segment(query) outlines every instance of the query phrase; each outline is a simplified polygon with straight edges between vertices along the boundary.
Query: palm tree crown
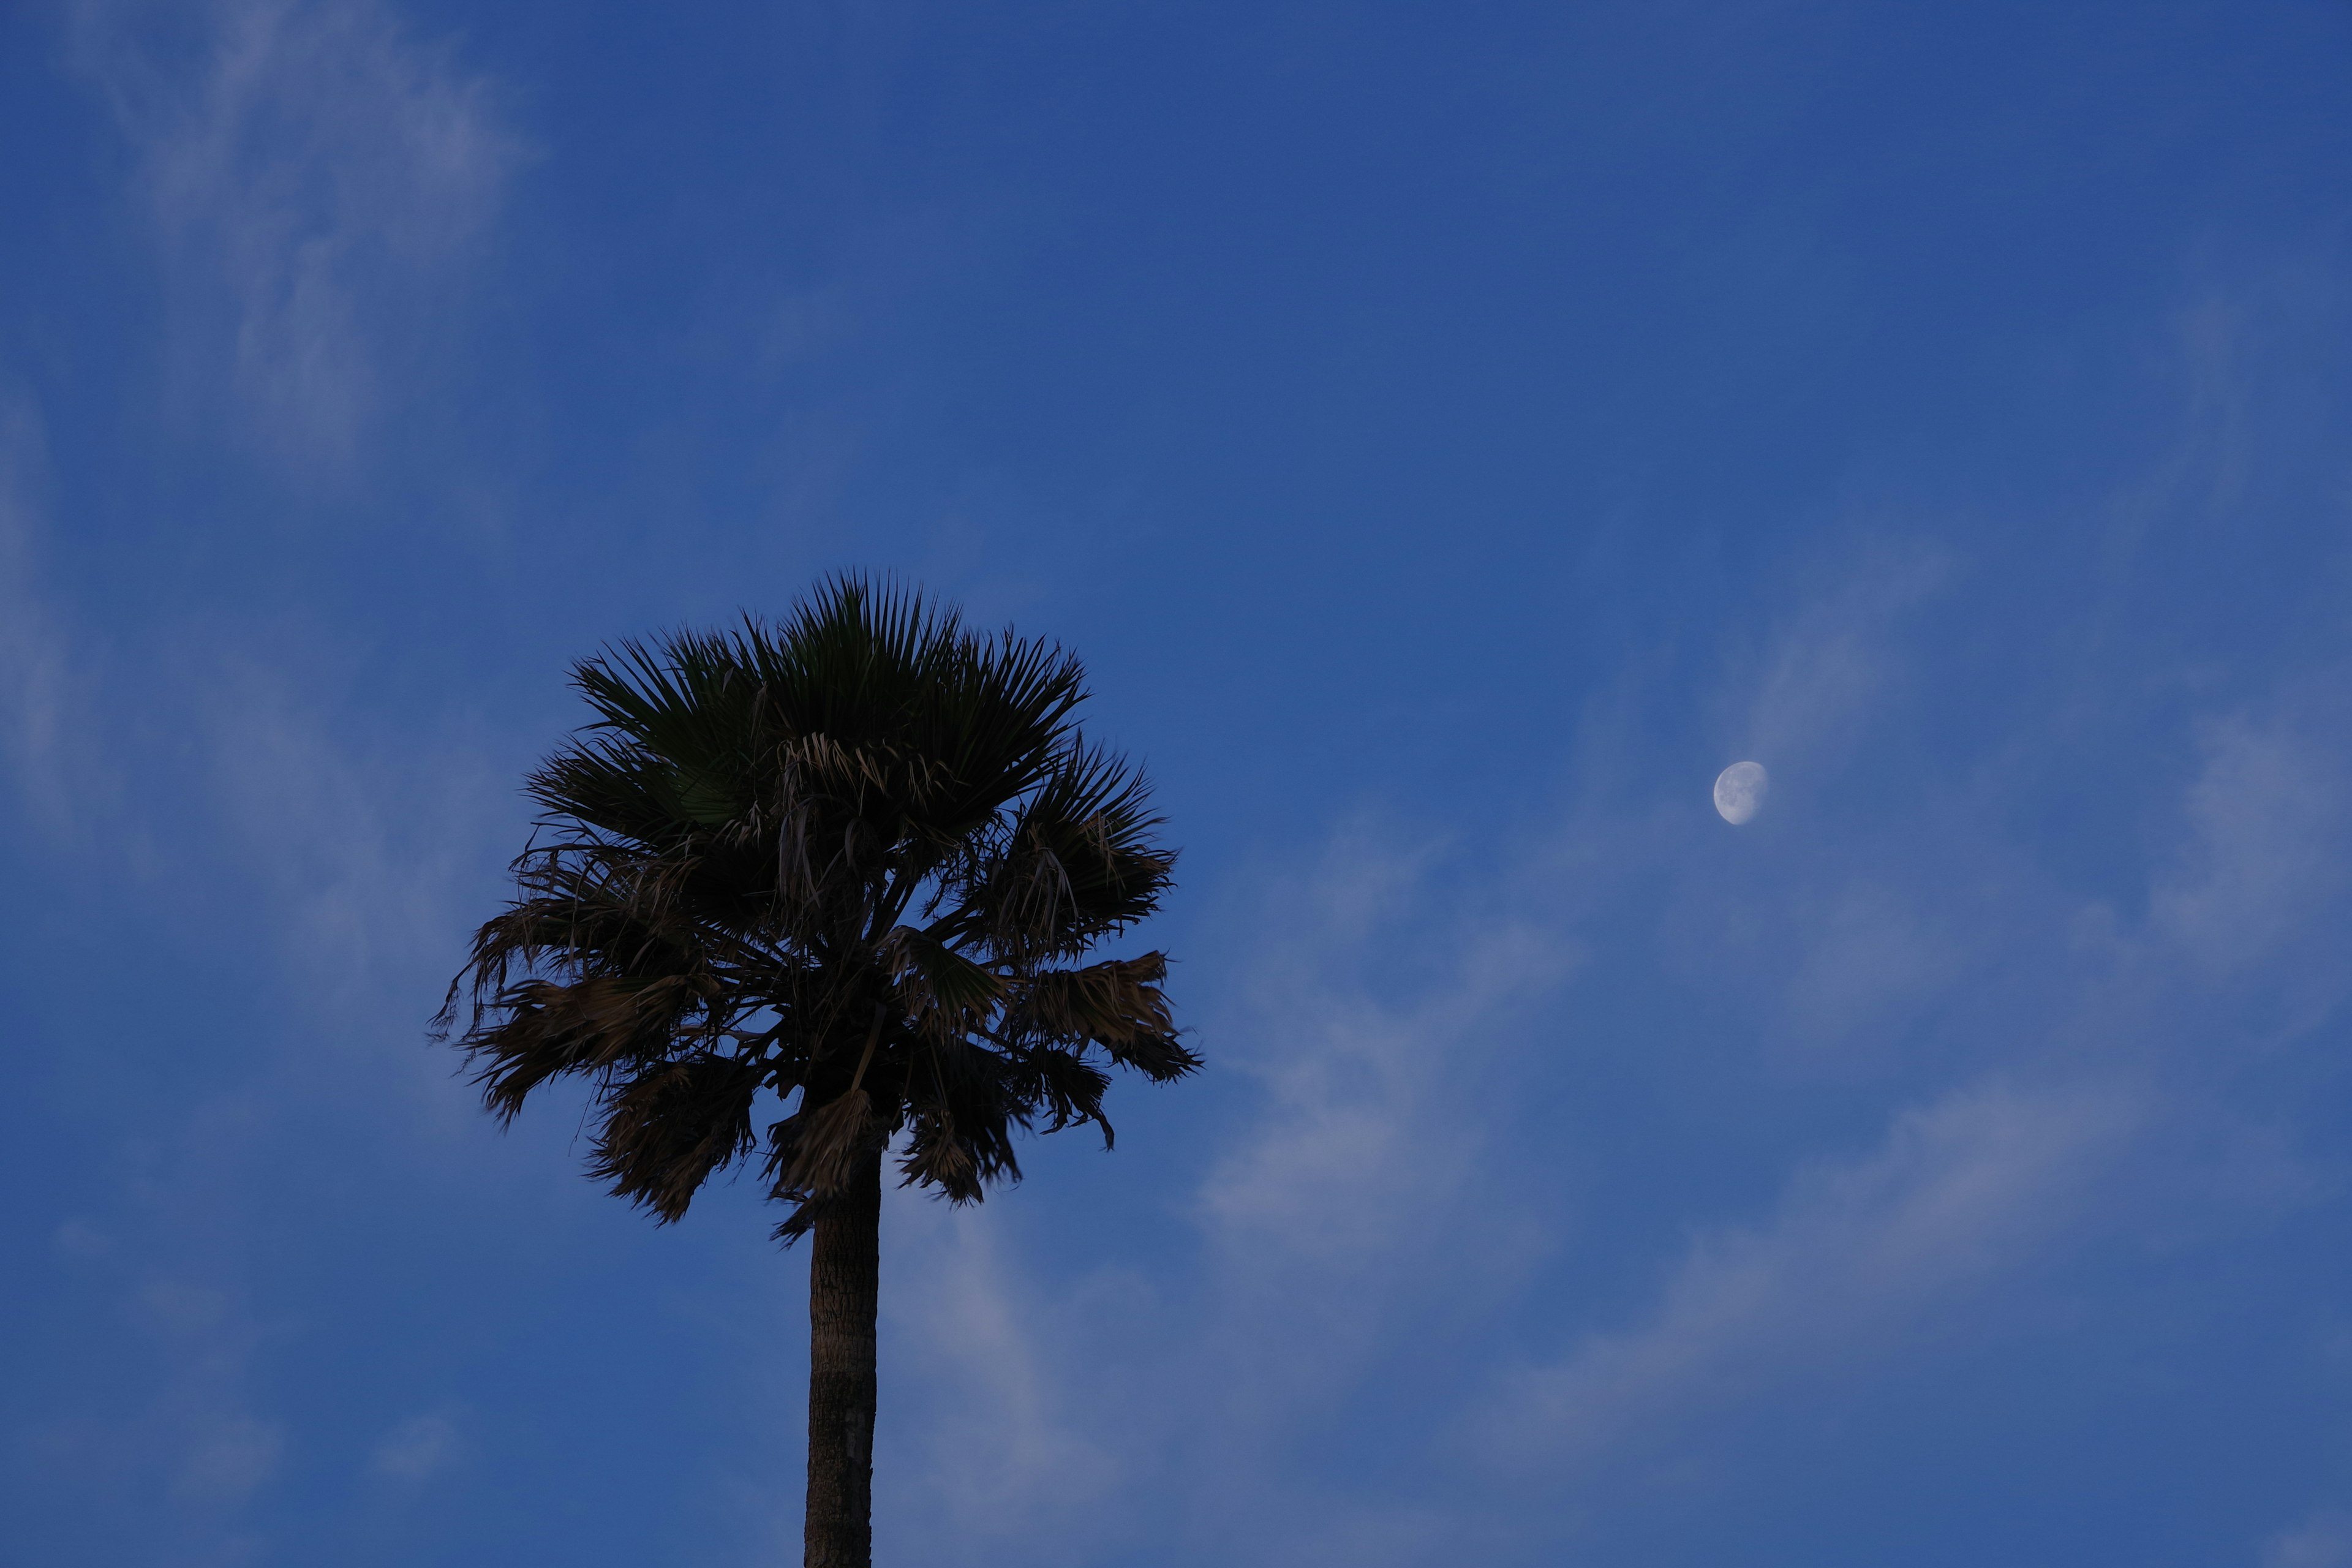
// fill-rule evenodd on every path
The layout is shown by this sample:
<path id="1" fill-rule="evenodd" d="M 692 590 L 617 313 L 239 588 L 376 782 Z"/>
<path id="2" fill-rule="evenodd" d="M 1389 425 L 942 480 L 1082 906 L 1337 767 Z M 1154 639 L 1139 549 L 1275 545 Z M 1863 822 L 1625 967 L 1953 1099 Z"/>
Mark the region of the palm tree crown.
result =
<path id="1" fill-rule="evenodd" d="M 540 834 L 514 864 L 520 897 L 481 929 L 436 1024 L 475 1061 L 489 1108 L 509 1120 L 542 1083 L 581 1074 L 595 1083 L 594 1173 L 666 1222 L 680 1217 L 705 1180 L 758 1148 L 753 1120 L 764 1094 L 793 1105 L 766 1129 L 766 1175 L 790 1211 L 778 1234 L 805 1232 L 865 1158 L 900 1132 L 903 1178 L 969 1202 L 996 1179 L 1018 1176 L 1014 1131 L 1091 1121 L 1109 1142 L 1105 1062 L 1170 1080 L 1195 1068 L 1162 996 L 1163 954 L 1081 962 L 1095 944 L 1149 915 L 1169 884 L 1173 854 L 1157 845 L 1145 780 L 1124 761 L 1085 742 L 1073 719 L 1086 694 L 1077 659 L 1048 643 L 976 634 L 914 593 L 847 576 L 830 580 L 784 624 L 624 644 L 573 668 L 597 719 L 529 777 L 527 792 L 544 810 Z"/>

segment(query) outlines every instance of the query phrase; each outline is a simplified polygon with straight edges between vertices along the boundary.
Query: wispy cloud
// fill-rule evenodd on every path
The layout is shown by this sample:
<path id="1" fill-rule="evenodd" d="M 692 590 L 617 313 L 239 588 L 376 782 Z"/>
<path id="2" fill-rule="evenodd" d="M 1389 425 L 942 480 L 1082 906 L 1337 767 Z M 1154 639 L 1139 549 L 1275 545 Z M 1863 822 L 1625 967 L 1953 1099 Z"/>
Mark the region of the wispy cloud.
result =
<path id="1" fill-rule="evenodd" d="M 2235 978 L 2281 979 L 2341 893 L 2347 850 L 2318 812 L 2339 790 L 2341 734 L 2318 683 L 2200 721 L 2206 763 L 2191 780 L 2150 780 L 2147 908 L 2087 907 L 2007 824 L 2009 772 L 1901 782 L 1940 793 L 1934 833 L 1897 814 L 1817 822 L 1803 840 L 1727 839 L 1704 811 L 1704 776 L 1659 784 L 1660 758 L 1612 752 L 1640 742 L 1587 725 L 1574 773 L 1613 781 L 1498 845 L 1465 845 L 1391 821 L 1357 820 L 1241 916 L 1206 1037 L 1255 1092 L 1194 1189 L 1199 1258 L 1124 1286 L 1138 1321 L 1183 1324 L 1153 1367 L 1082 1318 L 1037 1310 L 1051 1296 L 1018 1229 L 990 1243 L 983 1321 L 1027 1324 L 1015 1409 L 1049 1408 L 1120 1478 L 1150 1476 L 1186 1552 L 1272 1563 L 1419 1562 L 1481 1537 L 1494 1485 L 1525 1487 L 1603 1510 L 1619 1467 L 1659 1464 L 1832 1388 L 1862 1399 L 1874 1383 L 1966 1355 L 2085 1245 L 2185 1247 L 2311 1200 L 2315 1180 L 2291 1136 L 2229 1104 L 2218 1011 L 2179 954 L 2199 943 Z M 1686 1241 L 1637 1276 L 1591 1289 L 1589 1194 L 1553 1163 L 1607 1131 L 1574 1108 L 1548 1119 L 1527 1095 L 1576 1092 L 1534 1065 L 1592 1047 L 1591 1026 L 1664 972 L 1696 994 L 1635 1012 L 1700 1034 L 1659 1057 L 1642 1110 L 1670 1161 L 1706 1078 L 1795 1107 L 1825 1061 L 1774 1042 L 1877 1042 L 1833 1068 L 1875 1084 L 1819 1096 L 1874 1106 L 1837 1142 L 1800 1116 L 1767 1133 L 1766 1197 L 1714 1188 L 1679 1203 Z M 1938 549 L 1864 547 L 1843 573 L 1822 569 L 1752 653 L 1733 661 L 1716 705 L 1827 777 L 1869 762 L 1869 737 L 1939 679 L 1936 589 L 1967 566 Z M 1454 1369 L 1450 1413 L 1421 1433 L 1365 1436 L 1381 1383 L 1427 1363 Z M 2030 750 L 2063 721 L 2064 693 L 2023 693 L 1992 744 Z M 1328 1491 L 1332 1447 L 1370 1446 L 1398 1484 Z M 906 1316 L 901 1335 L 969 1343 L 977 1330 Z M 1071 1522 L 1072 1540 L 1119 1538 L 1108 1502 Z M 1619 1022 L 1605 1026 L 1638 1057 L 1665 1047 Z M 1116 1421 L 1089 1407 L 1108 1386 L 1127 1401 Z M 985 1430 L 986 1410 L 956 1410 L 956 1430 Z"/>
<path id="2" fill-rule="evenodd" d="M 1949 983 L 1966 960 L 1962 943 L 1937 917 L 1919 908 L 1913 893 L 1869 878 L 1857 878 L 1801 900 L 1796 919 L 1809 935 L 1787 989 L 1789 1010 L 1795 1031 L 1816 1044 L 1841 1041 L 1899 1014 L 1904 1006 Z"/>
<path id="3" fill-rule="evenodd" d="M 1864 1375 L 1926 1318 L 1950 1315 L 2032 1261 L 2084 1217 L 2097 1178 L 2122 1150 L 2141 1113 L 2128 1089 L 2025 1090 L 1991 1081 L 1898 1114 L 1879 1148 L 1862 1159 L 1812 1162 L 1796 1173 L 1768 1224 L 1703 1231 L 1667 1279 L 1654 1311 L 1637 1328 L 1590 1335 L 1562 1361 L 1513 1373 L 1482 1434 L 1492 1458 L 1522 1468 L 1574 1471 L 1606 1455 L 1626 1458 L 1696 1419 L 1825 1375 Z"/>
<path id="4" fill-rule="evenodd" d="M 0 392 L 0 747 L 26 804 L 52 835 L 69 831 L 81 815 L 77 806 L 99 794 L 85 723 L 87 674 L 79 668 L 67 630 L 37 574 L 45 519 L 41 503 L 47 471 L 47 442 L 38 406 L 26 395 Z"/>
<path id="5" fill-rule="evenodd" d="M 189 797 L 171 804 L 203 828 L 197 846 L 169 845 L 130 866 L 85 856 L 84 872 L 133 889 L 173 919 L 232 917 L 276 938 L 277 947 L 243 954 L 247 982 L 275 994 L 250 1037 L 209 1051 L 204 1079 L 163 1132 L 110 1147 L 102 1179 L 77 1198 L 89 1211 L 64 1221 L 54 1234 L 60 1262 L 138 1325 L 156 1371 L 152 1385 L 104 1405 L 37 1423 L 27 1439 L 54 1466 L 85 1485 L 103 1476 L 188 1542 L 192 1561 L 233 1562 L 256 1545 L 246 1531 L 301 1437 L 297 1400 L 272 1399 L 254 1371 L 301 1308 L 268 1289 L 246 1223 L 261 1194 L 283 1184 L 288 1145 L 321 1122 L 362 1129 L 391 1111 L 417 1131 L 476 1122 L 472 1097 L 421 1037 L 445 949 L 458 934 L 451 865 L 505 793 L 484 789 L 459 804 L 478 772 L 460 747 L 386 742 L 380 752 L 349 742 L 284 679 L 210 650 L 191 657 L 144 698 L 168 707 L 184 726 L 153 749 L 117 729 L 96 738 L 141 773 L 159 752 L 211 764 L 172 772 Z M 446 1468 L 465 1447 L 453 1415 L 432 1411 L 395 1423 L 365 1462 L 384 1480 L 413 1484 Z M 90 837 L 111 844 L 117 817 L 100 815 Z"/>
<path id="6" fill-rule="evenodd" d="M 1741 711 L 1729 726 L 1735 749 L 1772 767 L 1825 767 L 1838 761 L 1901 673 L 1906 639 L 1899 636 L 1904 616 L 1951 578 L 1955 565 L 1946 552 L 1918 535 L 1873 533 L 1854 557 L 1825 562 L 1759 647 L 1734 658 L 1723 692 Z"/>
<path id="7" fill-rule="evenodd" d="M 488 228 L 525 149 L 501 116 L 492 83 L 461 66 L 450 46 L 418 42 L 393 12 L 374 0 L 218 0 L 189 9 L 131 0 L 78 0 L 71 13 L 75 60 L 107 100 L 138 158 L 141 188 L 173 268 L 183 330 L 208 356 L 219 353 L 258 444 L 279 458 L 308 466 L 348 458 L 386 399 L 385 373 L 403 331 L 421 326 L 434 284 Z"/>
<path id="8" fill-rule="evenodd" d="M 1213 1556 L 1246 1539 L 1281 1562 L 1408 1563 L 1448 1535 L 1450 1522 L 1415 1501 L 1335 1508 L 1295 1495 L 1286 1453 L 1302 1432 L 1317 1428 L 1442 1275 L 1463 1289 L 1516 1266 L 1526 1226 L 1506 1212 L 1478 1221 L 1475 1184 L 1494 1154 L 1478 1105 L 1507 1019 L 1577 968 L 1581 949 L 1505 910 L 1464 917 L 1429 954 L 1428 984 L 1397 985 L 1369 960 L 1399 927 L 1425 921 L 1437 892 L 1435 846 L 1363 817 L 1266 899 L 1247 985 L 1210 1026 L 1264 1094 L 1182 1205 L 1199 1245 L 1197 1282 L 1108 1269 L 1045 1286 L 1029 1267 L 1036 1237 L 1019 1194 L 962 1212 L 910 1199 L 891 1207 L 890 1352 L 914 1388 L 897 1472 L 928 1523 L 905 1534 L 933 1562 L 991 1561 L 986 1543 L 1017 1535 L 1039 1560 L 1085 1562 L 1159 1541 Z M 1152 1497 L 1178 1506 L 1173 1518 L 1142 1505 Z"/>
<path id="9" fill-rule="evenodd" d="M 278 648 L 271 660 L 215 648 L 189 651 L 180 701 L 207 763 L 215 823 L 238 864 L 281 914 L 282 960 L 312 1009 L 339 1017 L 364 1014 L 391 994 L 421 1000 L 441 963 L 454 968 L 455 945 L 471 911 L 460 900 L 500 861 L 492 829 L 509 825 L 515 812 L 513 790 L 467 738 L 410 729 L 394 736 L 340 727 L 334 706 L 296 677 L 293 650 Z M 420 1021 L 403 1018 L 404 1037 Z"/>
<path id="10" fill-rule="evenodd" d="M 401 1420 L 377 1443 L 370 1458 L 370 1468 L 378 1477 L 402 1483 L 417 1483 L 446 1468 L 461 1457 L 463 1443 L 457 1422 L 446 1413 L 427 1413 Z"/>
<path id="11" fill-rule="evenodd" d="M 888 1207 L 887 1272 L 907 1284 L 885 1296 L 892 1333 L 915 1359 L 893 1373 L 922 1386 L 933 1416 L 910 1436 L 882 1435 L 899 1460 L 902 1487 L 922 1498 L 920 1535 L 940 1540 L 1026 1539 L 1053 1534 L 1099 1503 L 1118 1479 L 1118 1459 L 1097 1436 L 1072 1389 L 1047 1366 L 1055 1348 L 1066 1345 L 1096 1313 L 1118 1311 L 1117 1283 L 1100 1283 L 1049 1301 L 1006 1253 L 1002 1205 L 961 1211 L 912 1193 L 896 1193 Z"/>
<path id="12" fill-rule="evenodd" d="M 69 1186 L 77 1212 L 53 1229 L 58 1277 L 121 1315 L 148 1379 L 17 1416 L 12 1436 L 49 1472 L 186 1545 L 185 1562 L 235 1562 L 261 1548 L 247 1528 L 301 1443 L 299 1418 L 253 1374 L 297 1308 L 268 1293 L 246 1222 L 283 1177 L 264 1154 L 321 1122 L 363 1126 L 388 1103 L 426 1126 L 436 1117 L 473 1127 L 472 1100 L 421 1035 L 463 920 L 454 906 L 457 863 L 496 864 L 478 839 L 513 799 L 461 738 L 336 728 L 337 710 L 303 677 L 316 646 L 236 650 L 183 627 L 126 629 L 68 613 L 41 582 L 37 565 L 55 531 L 42 508 L 39 420 L 22 401 L 0 404 L 0 746 L 16 797 L 61 841 L 43 845 L 73 879 L 117 903 L 148 962 L 196 922 L 231 925 L 235 984 L 276 1000 L 209 1018 L 202 1069 L 179 1080 L 164 1122 L 133 1112 L 124 1127 L 87 1125 L 97 1175 Z M 423 1475 L 438 1429 L 415 1426 L 378 1455 L 381 1474 Z M 151 1061 L 108 1087 L 136 1101 Z M 155 1033 L 176 1041 L 177 1016 Z"/>
<path id="13" fill-rule="evenodd" d="M 244 1521 L 278 1478 L 293 1434 L 256 1389 L 255 1366 L 272 1333 L 230 1258 L 240 1248 L 220 1208 L 220 1160 L 193 1161 L 192 1151 L 244 1145 L 257 1131 L 256 1105 L 250 1096 L 227 1095 L 191 1111 L 179 1149 L 134 1148 L 118 1152 L 129 1196 L 103 1220 L 75 1216 L 57 1228 L 55 1248 L 67 1271 L 111 1296 L 134 1332 L 129 1342 L 152 1375 L 127 1387 L 109 1379 L 62 1410 L 14 1433 L 39 1468 L 79 1491 L 95 1487 L 115 1510 L 149 1517 L 195 1562 L 241 1562 L 255 1545 Z"/>
<path id="14" fill-rule="evenodd" d="M 283 1430 L 274 1424 L 248 1416 L 218 1416 L 197 1427 L 173 1482 L 173 1496 L 184 1500 L 217 1506 L 240 1504 L 248 1499 L 276 1471 L 284 1444 Z"/>
<path id="15" fill-rule="evenodd" d="M 1449 928 L 1430 919 L 1440 894 L 1429 875 L 1436 847 L 1366 819 L 1341 830 L 1312 873 L 1277 893 L 1261 916 L 1272 936 L 1257 950 L 1244 996 L 1224 1020 L 1238 1035 L 1238 1064 L 1265 1089 L 1262 1116 L 1210 1171 L 1199 1199 L 1202 1222 L 1223 1245 L 1289 1268 L 1353 1272 L 1425 1224 L 1484 1156 L 1473 1088 L 1496 1048 L 1498 1019 L 1559 985 L 1582 961 L 1579 943 L 1521 917 L 1515 903 L 1473 914 Z M 1426 990 L 1400 992 L 1364 961 L 1374 942 L 1410 921 L 1429 935 Z"/>
<path id="16" fill-rule="evenodd" d="M 2261 1568 L 2344 1568 L 2352 1563 L 2352 1516 L 2332 1509 L 2319 1511 L 2292 1529 L 2280 1532 L 2266 1543 L 2261 1556 Z"/>
<path id="17" fill-rule="evenodd" d="M 2352 712 L 2339 697 L 2340 677 L 2298 684 L 2261 708 L 2226 712 L 2201 726 L 2202 765 L 2183 803 L 2187 836 L 2156 879 L 2150 904 L 2153 922 L 2210 975 L 2219 977 L 2242 970 L 2297 937 L 2352 878 L 2342 805 L 2352 791 Z"/>

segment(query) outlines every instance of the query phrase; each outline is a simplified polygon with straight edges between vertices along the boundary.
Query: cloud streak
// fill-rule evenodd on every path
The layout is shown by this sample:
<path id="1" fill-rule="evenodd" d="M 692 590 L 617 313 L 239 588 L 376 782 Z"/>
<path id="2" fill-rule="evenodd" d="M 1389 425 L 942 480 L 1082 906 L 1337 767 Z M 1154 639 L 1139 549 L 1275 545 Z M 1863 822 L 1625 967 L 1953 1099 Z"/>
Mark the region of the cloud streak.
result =
<path id="1" fill-rule="evenodd" d="M 1864 1375 L 1917 1331 L 1922 1320 L 1949 1316 L 2028 1265 L 2067 1233 L 2091 1205 L 2096 1179 L 2122 1154 L 2141 1115 L 2129 1090 L 2094 1089 L 2027 1091 L 1993 1080 L 1898 1114 L 1879 1148 L 1860 1160 L 1811 1162 L 1795 1174 L 1768 1224 L 1703 1231 L 1671 1273 L 1654 1313 L 1638 1328 L 1589 1336 L 1562 1361 L 1516 1373 L 1481 1435 L 1492 1460 L 1556 1474 L 1644 1451 L 1694 1421 L 1795 1385 Z"/>
<path id="2" fill-rule="evenodd" d="M 46 470 L 46 441 L 37 408 L 28 397 L 12 393 L 0 396 L 0 742 L 25 799 L 55 832 L 70 822 L 72 792 L 67 788 L 65 752 L 75 742 L 68 721 L 73 680 L 65 636 L 35 575 L 41 518 L 37 499 Z"/>
<path id="3" fill-rule="evenodd" d="M 2328 695 L 2344 685 L 2339 676 L 2294 687 L 2282 700 L 2219 716 L 2201 726 L 2202 764 L 2183 802 L 2186 837 L 2151 890 L 2151 922 L 2214 979 L 2242 972 L 2295 938 L 2346 887 L 2347 870 L 2342 803 L 2352 791 L 2352 727 L 2342 701 Z"/>
<path id="4" fill-rule="evenodd" d="M 222 0 L 184 10 L 129 0 L 80 0 L 70 12 L 74 59 L 106 100 L 138 160 L 140 188 L 173 268 L 184 331 L 225 362 L 226 377 L 247 416 L 247 433 L 277 459 L 307 468 L 349 461 L 392 395 L 386 377 L 404 334 L 424 327 L 436 281 L 470 253 L 492 224 L 526 146 L 502 118 L 493 83 L 462 67 L 450 47 L 417 42 L 391 11 L 372 0 Z"/>
<path id="5" fill-rule="evenodd" d="M 1018 1410 L 1053 1407 L 1124 1487 L 1175 1495 L 1166 1559 L 1221 1555 L 1272 1563 L 1421 1562 L 1442 1551 L 1525 1552 L 1489 1530 L 1496 1496 L 1554 1498 L 1556 1524 L 1612 1507 L 1612 1483 L 1740 1442 L 1758 1419 L 1965 1357 L 2084 1247 L 2191 1247 L 2310 1200 L 2314 1175 L 2294 1146 L 2237 1103 L 2211 984 L 2341 972 L 2297 960 L 2341 900 L 2347 856 L 2322 805 L 2337 795 L 2344 728 L 2315 684 L 2290 680 L 2278 698 L 2182 719 L 2203 760 L 2168 802 L 2152 794 L 2145 911 L 2086 905 L 2004 823 L 2008 773 L 1993 768 L 1941 798 L 1931 837 L 1903 814 L 1813 820 L 1801 843 L 1741 838 L 1733 861 L 1692 773 L 1686 812 L 1641 783 L 1654 758 L 1606 753 L 1624 740 L 1588 725 L 1576 775 L 1635 781 L 1623 798 L 1595 792 L 1481 874 L 1460 850 L 1389 822 L 1359 821 L 1247 918 L 1208 1031 L 1255 1096 L 1192 1194 L 1199 1258 L 1126 1287 L 1144 1321 L 1192 1325 L 1155 1367 L 1078 1317 L 1006 1307 L 1050 1298 L 1015 1230 L 991 1243 L 989 1321 L 1028 1323 Z M 1828 573 L 1720 701 L 1801 747 L 1820 784 L 1876 762 L 1864 742 L 1937 667 L 1920 649 L 1938 634 L 1933 587 L 1961 565 L 1936 551 L 1864 552 L 1846 577 Z M 1602 1048 L 1653 1058 L 1649 1129 L 1671 1164 L 1717 1080 L 1745 1088 L 1765 1125 L 1765 1201 L 1718 1187 L 1665 1208 L 1688 1239 L 1607 1289 L 1578 1144 L 1611 1136 L 1593 1112 L 1538 1100 L 1585 1094 L 1565 1068 Z M 1458 1384 L 1418 1392 L 1451 1412 L 1418 1432 L 1384 1432 L 1381 1386 L 1448 1367 Z M 1125 1538 L 1113 1489 L 1066 1527 L 1107 1552 Z M 2027 748 L 2063 714 L 2021 703 L 1995 744 Z M 1691 994 L 1600 1023 L 1663 970 Z M 1339 1453 L 1365 1453 L 1360 1488 L 1318 1489 Z M 1833 1139 L 1811 1117 L 1808 1098 L 1848 1107 Z M 1121 1420 L 1086 1412 L 1106 1384 L 1126 1398 Z M 910 1316 L 898 1331 L 919 1342 L 947 1331 Z M 1781 1040 L 1853 1050 L 1775 1052 Z"/>

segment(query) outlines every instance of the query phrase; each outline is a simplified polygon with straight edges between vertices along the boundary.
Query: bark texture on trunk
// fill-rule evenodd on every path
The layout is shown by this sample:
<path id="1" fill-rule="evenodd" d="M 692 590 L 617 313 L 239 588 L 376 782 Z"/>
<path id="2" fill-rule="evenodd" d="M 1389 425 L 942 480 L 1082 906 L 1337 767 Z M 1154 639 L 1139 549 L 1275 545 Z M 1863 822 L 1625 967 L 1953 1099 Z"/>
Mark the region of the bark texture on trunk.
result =
<path id="1" fill-rule="evenodd" d="M 813 1227 L 810 1286 L 811 1360 L 804 1549 L 804 1568 L 870 1568 L 872 1450 L 877 1395 L 876 1331 L 878 1286 L 878 1230 L 881 1192 L 881 1152 L 877 1151 L 860 1163 L 848 1189 L 826 1205 Z"/>

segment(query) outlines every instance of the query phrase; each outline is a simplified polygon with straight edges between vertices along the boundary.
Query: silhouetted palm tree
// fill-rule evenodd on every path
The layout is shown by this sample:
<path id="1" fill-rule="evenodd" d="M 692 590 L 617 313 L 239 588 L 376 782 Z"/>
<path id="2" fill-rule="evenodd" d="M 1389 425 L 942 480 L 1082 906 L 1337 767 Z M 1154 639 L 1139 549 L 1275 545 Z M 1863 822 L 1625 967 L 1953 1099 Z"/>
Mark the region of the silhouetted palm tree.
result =
<path id="1" fill-rule="evenodd" d="M 480 930 L 436 1025 L 476 1062 L 488 1107 L 509 1121 L 539 1086 L 573 1073 L 594 1081 L 593 1173 L 665 1222 L 678 1219 L 707 1178 L 755 1152 L 763 1101 L 779 1114 L 765 1133 L 765 1178 L 787 1209 L 780 1237 L 813 1233 L 806 1562 L 813 1568 L 868 1564 L 880 1166 L 896 1134 L 903 1178 L 966 1202 L 1017 1172 L 1014 1131 L 1094 1122 L 1108 1145 L 1106 1063 L 1171 1080 L 1199 1065 L 1177 1037 L 1162 991 L 1161 953 L 1082 963 L 1094 945 L 1151 913 L 1171 873 L 1140 774 L 1081 738 L 1073 715 L 1086 695 L 1077 659 L 1046 643 L 975 635 L 915 594 L 851 577 L 830 580 L 783 625 L 622 645 L 572 672 L 598 718 L 529 777 L 527 792 L 544 810 L 540 835 L 514 863 L 519 898 Z"/>

